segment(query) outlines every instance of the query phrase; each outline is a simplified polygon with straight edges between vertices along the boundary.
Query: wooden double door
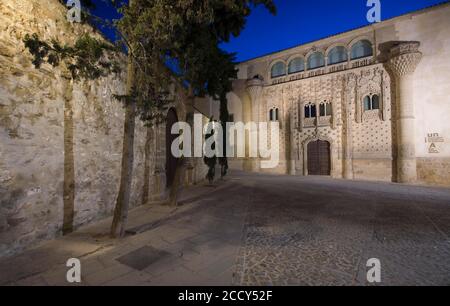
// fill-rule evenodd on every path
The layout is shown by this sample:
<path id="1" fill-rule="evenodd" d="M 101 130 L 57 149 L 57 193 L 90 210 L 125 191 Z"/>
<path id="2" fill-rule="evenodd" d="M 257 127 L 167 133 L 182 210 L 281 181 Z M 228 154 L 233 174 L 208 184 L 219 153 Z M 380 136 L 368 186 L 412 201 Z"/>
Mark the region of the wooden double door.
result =
<path id="1" fill-rule="evenodd" d="M 310 142 L 307 149 L 308 159 L 308 175 L 331 176 L 331 170 L 330 143 L 326 141 L 319 140 L 314 142 Z"/>

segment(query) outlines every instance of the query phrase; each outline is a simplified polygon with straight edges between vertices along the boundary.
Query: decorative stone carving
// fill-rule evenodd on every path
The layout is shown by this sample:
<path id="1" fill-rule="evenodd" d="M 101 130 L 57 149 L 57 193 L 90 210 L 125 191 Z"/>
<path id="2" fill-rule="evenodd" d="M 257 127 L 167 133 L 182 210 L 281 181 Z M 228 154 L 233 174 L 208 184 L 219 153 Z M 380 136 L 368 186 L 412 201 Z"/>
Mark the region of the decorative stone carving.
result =
<path id="1" fill-rule="evenodd" d="M 356 74 L 348 74 L 346 82 L 347 89 L 345 97 L 342 104 L 343 105 L 342 118 L 344 124 L 343 137 L 343 141 L 344 161 L 343 165 L 344 169 L 343 174 L 344 178 L 349 179 L 353 179 L 353 157 L 352 126 L 353 122 L 352 115 L 352 105 L 354 105 L 355 96 L 356 88 Z"/>
<path id="2" fill-rule="evenodd" d="M 363 116 L 363 120 L 374 120 L 381 119 L 380 116 L 380 111 L 378 110 L 368 110 L 370 111 L 365 111 Z"/>
<path id="3" fill-rule="evenodd" d="M 419 51 L 420 42 L 402 42 L 395 46 L 390 51 L 391 59 L 387 62 L 396 79 L 397 89 L 397 104 L 396 117 L 398 134 L 397 135 L 397 146 L 398 150 L 397 163 L 398 182 L 403 183 L 414 183 L 417 179 L 417 172 L 415 148 L 415 125 L 414 102 L 414 86 L 412 76 L 422 57 L 422 55 Z"/>
<path id="4" fill-rule="evenodd" d="M 384 110 L 384 104 L 382 101 L 382 71 L 378 68 L 367 70 L 362 71 L 358 78 L 358 88 L 356 114 L 356 122 L 360 123 L 367 118 L 373 118 L 373 114 L 367 115 L 364 110 L 363 105 L 363 100 L 365 96 L 379 95 L 380 109 L 378 112 L 379 113 L 377 117 L 382 117 Z"/>
<path id="5" fill-rule="evenodd" d="M 259 101 L 261 96 L 263 85 L 263 81 L 257 78 L 253 78 L 255 79 L 249 79 L 247 82 L 247 91 L 249 94 L 251 99 L 252 113 L 252 119 L 254 122 L 258 122 L 259 106 Z"/>
<path id="6" fill-rule="evenodd" d="M 247 81 L 247 90 L 249 93 L 252 99 L 253 100 L 259 98 L 260 94 L 261 94 L 263 85 L 263 81 L 261 79 L 257 78 L 253 78 L 248 80 Z"/>
<path id="7" fill-rule="evenodd" d="M 330 126 L 332 121 L 332 117 L 330 116 L 322 116 L 318 117 L 318 125 L 321 126 Z"/>
<path id="8" fill-rule="evenodd" d="M 253 78 L 248 80 L 247 81 L 247 85 L 246 89 L 249 94 L 251 99 L 252 117 L 252 121 L 256 123 L 260 122 L 259 117 L 260 119 L 260 110 L 261 98 L 263 86 L 263 81 L 258 78 Z M 258 158 L 254 158 L 251 166 L 253 171 L 259 171 L 259 166 L 260 164 Z M 251 137 L 258 137 L 258 129 L 256 126 L 256 130 L 254 129 L 251 131 L 252 135 Z"/>
<path id="9" fill-rule="evenodd" d="M 391 59 L 389 61 L 390 68 L 397 78 L 401 77 L 406 75 L 413 74 L 422 57 L 422 53 L 418 51 L 420 44 L 419 42 L 404 42 L 406 43 L 401 43 L 391 49 L 390 52 Z"/>
<path id="10" fill-rule="evenodd" d="M 394 87 L 395 86 L 391 86 L 391 80 L 389 74 L 384 71 L 382 73 L 382 86 L 381 84 L 382 92 L 382 96 L 380 100 L 382 101 L 382 120 L 385 121 L 389 120 L 388 115 L 388 111 L 390 111 L 392 106 L 391 105 L 392 99 L 391 95 L 392 87 Z"/>
<path id="11" fill-rule="evenodd" d="M 304 121 L 304 127 L 307 128 L 315 127 L 316 123 L 316 118 L 305 118 Z M 303 106 L 303 110 L 304 112 L 304 108 Z"/>
<path id="12" fill-rule="evenodd" d="M 262 85 L 262 92 L 252 87 L 259 86 L 261 82 L 250 80 L 246 83 L 250 96 L 258 97 L 261 114 L 260 118 L 266 118 L 270 107 L 276 107 L 280 109 L 280 119 L 285 121 L 285 128 L 281 132 L 281 143 L 285 144 L 286 151 L 281 155 L 286 156 L 286 171 L 293 173 L 293 168 L 297 174 L 303 173 L 304 162 L 306 157 L 302 145 L 305 139 L 327 137 L 334 141 L 334 149 L 331 153 L 334 164 L 334 177 L 345 177 L 349 179 L 364 177 L 369 168 L 361 170 L 361 159 L 372 159 L 381 160 L 386 163 L 386 177 L 390 177 L 389 161 L 392 157 L 392 130 L 390 117 L 391 113 L 391 78 L 381 63 L 370 67 L 359 68 L 351 72 L 343 72 L 332 75 L 325 75 L 305 80 L 299 80 L 288 83 L 271 86 Z M 380 110 L 364 111 L 362 96 L 370 93 L 380 95 Z M 320 116 L 320 102 L 332 102 L 332 116 Z M 305 118 L 305 105 L 310 103 L 316 105 L 317 118 Z M 288 121 L 294 122 L 294 129 L 288 129 Z M 360 114 L 359 124 L 355 124 L 356 114 Z"/>

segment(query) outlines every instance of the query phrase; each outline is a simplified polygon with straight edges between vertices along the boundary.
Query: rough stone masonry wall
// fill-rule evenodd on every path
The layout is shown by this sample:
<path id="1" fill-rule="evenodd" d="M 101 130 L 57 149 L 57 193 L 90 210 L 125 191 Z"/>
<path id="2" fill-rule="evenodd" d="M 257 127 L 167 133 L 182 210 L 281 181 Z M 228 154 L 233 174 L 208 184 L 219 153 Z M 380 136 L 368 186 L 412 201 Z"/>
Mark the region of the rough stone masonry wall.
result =
<path id="1" fill-rule="evenodd" d="M 418 177 L 419 181 L 426 184 L 447 187 L 447 189 L 450 185 L 450 158 L 417 158 L 417 167 Z"/>
<path id="2" fill-rule="evenodd" d="M 31 63 L 31 58 L 22 41 L 26 33 L 38 33 L 41 38 L 49 39 L 56 38 L 62 42 L 71 43 L 84 32 L 94 32 L 90 27 L 79 24 L 72 25 L 67 22 L 65 8 L 56 0 L 1 0 L 0 5 L 0 257 L 12 254 L 40 240 L 51 238 L 62 233 L 64 201 L 63 197 L 65 148 L 73 148 L 74 169 L 65 170 L 73 170 L 75 179 L 74 222 L 75 227 L 112 214 L 119 186 L 122 145 L 124 112 L 121 104 L 112 98 L 112 94 L 124 94 L 125 68 L 121 76 L 74 84 L 68 100 L 59 70 L 45 65 L 37 71 Z M 145 163 L 147 129 L 139 119 L 136 126 L 134 174 L 131 206 L 141 205 L 144 186 L 148 187 L 150 195 L 155 196 L 153 181 L 144 185 L 145 166 L 150 167 L 149 163 Z M 151 161 L 162 161 L 160 156 L 152 156 Z M 69 136 L 73 134 L 73 147 Z M 149 152 L 156 152 L 151 147 Z"/>

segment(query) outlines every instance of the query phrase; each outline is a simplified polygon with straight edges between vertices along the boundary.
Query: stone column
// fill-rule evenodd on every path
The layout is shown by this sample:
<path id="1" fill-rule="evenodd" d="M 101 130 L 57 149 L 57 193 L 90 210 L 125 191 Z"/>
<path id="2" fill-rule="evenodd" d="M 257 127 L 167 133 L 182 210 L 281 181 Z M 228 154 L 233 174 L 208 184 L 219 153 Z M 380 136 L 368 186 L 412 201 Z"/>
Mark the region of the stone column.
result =
<path id="1" fill-rule="evenodd" d="M 253 128 L 250 133 L 250 137 L 249 141 L 255 138 L 257 143 L 251 144 L 254 146 L 256 145 L 255 149 L 257 149 L 259 141 L 258 138 L 259 137 L 257 124 L 258 125 L 260 121 L 259 118 L 261 101 L 260 100 L 261 95 L 263 86 L 263 81 L 257 78 L 247 80 L 247 92 L 249 93 L 251 100 L 251 104 L 252 114 L 251 121 L 256 124 L 256 128 Z M 259 172 L 260 169 L 259 150 L 256 150 L 258 157 L 252 159 L 252 171 Z M 249 153 L 250 155 L 251 149 L 249 145 Z"/>
<path id="2" fill-rule="evenodd" d="M 289 140 L 290 158 L 290 162 L 289 171 L 290 175 L 296 175 L 296 156 L 295 152 L 296 144 L 295 138 L 296 130 L 296 122 L 294 112 L 295 114 L 294 102 L 295 104 L 294 100 L 291 100 L 291 107 L 292 105 L 291 111 L 289 117 L 289 128 L 290 126 L 289 135 Z"/>
<path id="3" fill-rule="evenodd" d="M 349 180 L 353 180 L 354 178 L 353 165 L 353 158 L 352 137 L 352 119 L 350 114 L 345 114 L 346 117 L 345 132 L 344 154 L 344 178 Z"/>
<path id="4" fill-rule="evenodd" d="M 396 80 L 397 97 L 396 102 L 397 108 L 396 112 L 398 156 L 397 157 L 397 179 L 399 183 L 414 183 L 417 179 L 416 159 L 415 148 L 415 125 L 414 102 L 414 93 L 413 74 L 423 55 L 418 51 L 420 44 L 419 42 L 402 42 L 390 50 L 390 59 L 388 63 L 390 68 L 393 73 Z"/>
<path id="5" fill-rule="evenodd" d="M 345 133 L 343 149 L 344 151 L 344 168 L 343 175 L 345 179 L 352 180 L 354 179 L 353 162 L 353 140 L 352 136 L 353 132 L 353 114 L 352 107 L 355 103 L 356 89 L 356 76 L 352 74 L 348 76 L 346 84 L 346 92 L 343 105 L 342 117 L 343 117 Z M 361 104 L 361 101 L 357 101 L 357 104 Z"/>

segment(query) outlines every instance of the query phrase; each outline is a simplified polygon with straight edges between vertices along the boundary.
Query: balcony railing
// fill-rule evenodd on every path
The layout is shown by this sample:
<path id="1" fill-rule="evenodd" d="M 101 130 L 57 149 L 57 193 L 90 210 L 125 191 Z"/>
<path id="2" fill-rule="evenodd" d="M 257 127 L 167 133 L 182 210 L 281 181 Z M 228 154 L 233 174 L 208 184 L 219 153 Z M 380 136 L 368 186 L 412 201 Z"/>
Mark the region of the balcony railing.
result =
<path id="1" fill-rule="evenodd" d="M 331 116 L 322 116 L 324 117 L 320 116 L 322 117 L 318 117 L 318 125 L 321 126 L 330 126 L 331 124 Z"/>
<path id="2" fill-rule="evenodd" d="M 335 64 L 323 67 L 305 71 L 272 79 L 272 85 L 275 85 L 298 80 L 305 79 L 327 74 L 358 68 L 371 65 L 376 63 L 376 60 L 372 56 L 364 58 L 353 60 L 347 62 Z"/>
<path id="3" fill-rule="evenodd" d="M 304 121 L 304 127 L 307 128 L 315 127 L 316 123 L 316 118 L 305 118 Z"/>
<path id="4" fill-rule="evenodd" d="M 332 116 L 321 116 L 317 118 L 304 118 L 303 125 L 304 128 L 312 128 L 316 127 L 316 122 L 317 122 L 319 127 L 330 126 L 331 126 L 332 120 Z"/>

